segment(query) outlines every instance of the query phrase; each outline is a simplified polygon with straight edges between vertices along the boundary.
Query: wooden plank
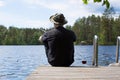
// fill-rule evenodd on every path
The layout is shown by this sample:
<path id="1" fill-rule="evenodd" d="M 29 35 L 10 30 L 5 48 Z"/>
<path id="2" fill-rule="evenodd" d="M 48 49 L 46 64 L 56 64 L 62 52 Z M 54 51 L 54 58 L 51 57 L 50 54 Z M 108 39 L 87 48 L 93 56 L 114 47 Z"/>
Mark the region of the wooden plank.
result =
<path id="1" fill-rule="evenodd" d="M 120 67 L 96 67 L 98 68 L 92 67 L 49 67 L 51 66 L 47 67 L 47 66 L 45 67 L 40 67 L 38 68 L 25 79 L 28 80 L 120 80 Z"/>

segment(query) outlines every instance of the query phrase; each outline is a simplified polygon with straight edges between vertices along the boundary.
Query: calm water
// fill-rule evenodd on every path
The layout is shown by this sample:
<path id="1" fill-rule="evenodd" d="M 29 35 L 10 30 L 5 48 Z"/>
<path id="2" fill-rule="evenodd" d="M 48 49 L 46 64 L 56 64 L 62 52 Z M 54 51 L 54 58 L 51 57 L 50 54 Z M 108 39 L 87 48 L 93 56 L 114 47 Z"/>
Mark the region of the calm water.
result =
<path id="1" fill-rule="evenodd" d="M 26 76 L 28 76 L 33 70 L 39 66 L 50 65 L 47 62 L 46 56 L 45 55 L 44 46 L 0 46 L 0 80 L 25 80 Z M 93 46 L 89 45 L 87 46 L 75 46 L 75 62 L 71 65 L 76 66 L 84 66 L 81 62 L 82 60 L 86 60 L 87 61 L 87 65 L 91 65 L 92 61 L 93 50 Z M 103 66 L 107 66 L 108 65 L 111 63 L 115 62 L 115 58 L 116 46 L 99 46 L 99 65 Z"/>

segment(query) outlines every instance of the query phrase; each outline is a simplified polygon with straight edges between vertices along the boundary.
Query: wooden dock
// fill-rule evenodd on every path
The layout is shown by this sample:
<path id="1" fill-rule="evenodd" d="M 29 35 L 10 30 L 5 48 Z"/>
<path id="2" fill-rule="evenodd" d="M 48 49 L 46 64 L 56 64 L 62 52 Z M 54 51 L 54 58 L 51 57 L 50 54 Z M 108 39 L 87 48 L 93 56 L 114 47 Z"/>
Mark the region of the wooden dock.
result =
<path id="1" fill-rule="evenodd" d="M 80 67 L 82 66 L 78 67 L 54 67 L 46 66 L 42 66 L 38 68 L 25 79 L 28 80 L 120 80 L 120 67 Z"/>

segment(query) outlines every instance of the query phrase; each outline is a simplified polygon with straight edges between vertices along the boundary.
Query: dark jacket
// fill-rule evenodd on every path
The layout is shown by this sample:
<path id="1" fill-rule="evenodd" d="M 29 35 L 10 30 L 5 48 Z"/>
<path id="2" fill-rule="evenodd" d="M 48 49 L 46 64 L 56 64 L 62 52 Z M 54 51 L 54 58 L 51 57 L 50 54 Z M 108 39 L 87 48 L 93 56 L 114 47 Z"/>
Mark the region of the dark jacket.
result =
<path id="1" fill-rule="evenodd" d="M 42 39 L 43 42 L 45 46 L 46 53 L 48 60 L 49 63 L 53 66 L 70 66 L 74 61 L 74 46 L 73 42 L 76 41 L 76 37 L 73 31 L 65 29 L 65 28 L 61 26 L 57 28 L 55 28 L 43 34 Z"/>

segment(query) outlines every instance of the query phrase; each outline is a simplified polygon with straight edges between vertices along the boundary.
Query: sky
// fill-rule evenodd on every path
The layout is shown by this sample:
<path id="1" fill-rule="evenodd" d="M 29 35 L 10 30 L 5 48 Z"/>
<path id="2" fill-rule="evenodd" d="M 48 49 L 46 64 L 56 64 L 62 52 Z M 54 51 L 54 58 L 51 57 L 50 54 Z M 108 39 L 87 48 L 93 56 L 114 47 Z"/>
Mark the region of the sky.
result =
<path id="1" fill-rule="evenodd" d="M 53 25 L 49 20 L 49 18 L 50 16 L 55 14 L 56 13 L 63 13 L 68 22 L 66 25 L 70 25 L 72 26 L 77 19 L 80 18 L 90 16 L 93 14 L 96 15 L 102 15 L 105 9 L 105 6 L 102 6 L 102 3 L 93 3 L 93 0 L 89 0 L 89 4 L 87 5 L 83 4 L 82 0 L 0 0 L 0 25 L 4 25 L 6 27 L 12 26 L 22 28 L 38 28 L 42 27 L 45 28 L 49 28 L 53 27 Z M 109 0 L 111 4 L 114 8 L 116 13 L 119 13 L 120 11 L 120 4 L 119 6 L 120 0 Z"/>

